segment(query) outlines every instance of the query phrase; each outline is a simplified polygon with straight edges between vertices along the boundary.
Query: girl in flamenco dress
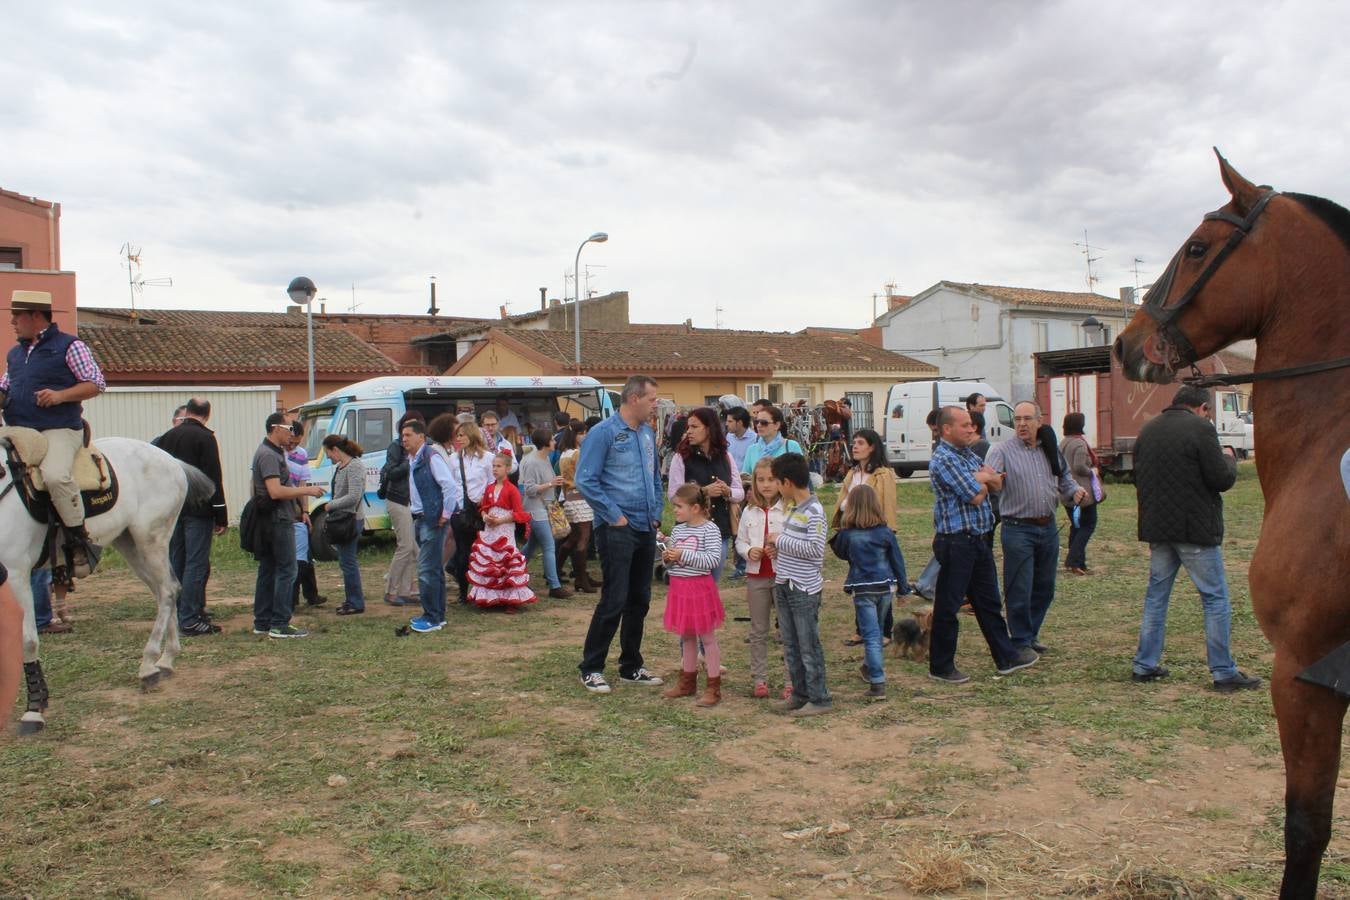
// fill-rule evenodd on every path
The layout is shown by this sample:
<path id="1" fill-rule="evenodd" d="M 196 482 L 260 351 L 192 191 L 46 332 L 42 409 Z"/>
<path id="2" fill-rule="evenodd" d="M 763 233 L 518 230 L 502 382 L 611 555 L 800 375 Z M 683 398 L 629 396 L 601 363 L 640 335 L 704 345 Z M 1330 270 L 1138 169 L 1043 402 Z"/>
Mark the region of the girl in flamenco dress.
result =
<path id="1" fill-rule="evenodd" d="M 492 464 L 494 483 L 485 489 L 480 506 L 485 524 L 472 546 L 468 570 L 469 600 L 482 608 L 498 607 L 513 613 L 523 606 L 537 601 L 529 586 L 529 575 L 524 557 L 515 544 L 515 523 L 530 524 L 531 516 L 524 510 L 518 489 L 509 480 L 512 459 L 503 452 L 495 457 Z"/>

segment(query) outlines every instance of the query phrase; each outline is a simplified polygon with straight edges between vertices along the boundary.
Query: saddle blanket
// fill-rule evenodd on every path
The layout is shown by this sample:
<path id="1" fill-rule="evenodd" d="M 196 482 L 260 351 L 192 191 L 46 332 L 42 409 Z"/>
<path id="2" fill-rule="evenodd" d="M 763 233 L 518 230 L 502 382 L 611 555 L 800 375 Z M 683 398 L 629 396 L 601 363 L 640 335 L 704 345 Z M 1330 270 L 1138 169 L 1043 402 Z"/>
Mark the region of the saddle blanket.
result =
<path id="1" fill-rule="evenodd" d="M 11 426 L 0 427 L 0 438 L 8 439 L 20 460 L 29 468 L 29 474 L 36 491 L 46 493 L 46 485 L 39 468 L 47 452 L 48 442 L 42 433 L 34 429 Z M 110 467 L 102 455 L 94 448 L 86 446 L 77 451 L 72 468 L 72 473 L 81 492 L 103 491 L 112 488 L 113 479 Z"/>

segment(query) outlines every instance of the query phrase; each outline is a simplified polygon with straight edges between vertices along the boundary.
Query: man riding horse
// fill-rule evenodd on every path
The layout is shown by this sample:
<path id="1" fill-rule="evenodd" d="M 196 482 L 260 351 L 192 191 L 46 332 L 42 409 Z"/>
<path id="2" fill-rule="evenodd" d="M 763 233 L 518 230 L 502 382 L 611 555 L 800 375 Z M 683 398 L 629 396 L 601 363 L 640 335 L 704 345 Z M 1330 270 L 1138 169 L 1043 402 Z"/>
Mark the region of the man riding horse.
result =
<path id="1" fill-rule="evenodd" d="M 65 550 L 69 568 L 53 561 L 58 583 L 68 587 L 73 579 L 92 573 L 100 550 L 92 543 L 85 528 L 85 512 L 80 490 L 72 473 L 73 462 L 84 441 L 83 402 L 106 390 L 104 377 L 87 345 L 74 336 L 63 333 L 53 321 L 51 295 L 45 292 L 16 290 L 11 297 L 11 322 L 19 343 L 8 352 L 5 375 L 0 376 L 0 408 L 6 425 L 37 429 L 46 439 L 48 449 L 40 467 L 53 506 L 66 532 Z"/>

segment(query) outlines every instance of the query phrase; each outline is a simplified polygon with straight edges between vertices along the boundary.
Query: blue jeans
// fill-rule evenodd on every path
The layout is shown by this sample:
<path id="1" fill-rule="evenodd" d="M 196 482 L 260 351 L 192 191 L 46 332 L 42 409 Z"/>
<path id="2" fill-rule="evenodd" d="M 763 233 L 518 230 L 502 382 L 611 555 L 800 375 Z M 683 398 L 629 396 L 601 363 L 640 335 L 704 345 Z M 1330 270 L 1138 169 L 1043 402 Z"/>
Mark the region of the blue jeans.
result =
<path id="1" fill-rule="evenodd" d="M 1072 523 L 1072 509 L 1068 509 L 1070 528 L 1067 554 L 1065 561 L 1066 568 L 1087 568 L 1086 547 L 1097 525 L 1097 507 L 1095 503 L 1087 506 L 1079 507 L 1079 523 L 1076 527 Z"/>
<path id="2" fill-rule="evenodd" d="M 734 553 L 734 538 L 728 537 L 723 539 L 723 553 L 722 562 L 712 569 L 710 573 L 713 577 L 715 581 L 719 582 L 723 571 L 728 560 Z"/>
<path id="3" fill-rule="evenodd" d="M 1054 596 L 1059 550 L 1059 539 L 1057 527 L 1053 518 L 1045 525 L 1025 524 L 1004 519 L 1001 531 L 1003 554 L 1003 584 L 1008 630 L 1014 644 L 1024 648 L 1038 640 L 1040 630 Z"/>
<path id="4" fill-rule="evenodd" d="M 599 601 L 593 613 L 583 647 L 583 656 L 579 669 L 583 675 L 604 671 L 609 648 L 617 631 L 620 640 L 619 671 L 621 676 L 631 676 L 643 667 L 644 660 L 641 651 L 646 616 L 649 610 L 656 552 L 655 532 L 636 530 L 630 524 L 623 527 L 603 524 L 597 518 L 594 533 L 601 564 L 603 582 Z"/>
<path id="5" fill-rule="evenodd" d="M 821 592 L 807 593 L 796 589 L 789 583 L 779 583 L 774 585 L 774 595 L 785 661 L 792 684 L 794 698 L 803 698 L 812 704 L 832 706 L 832 699 L 827 687 L 824 653 L 819 634 L 819 610 L 821 602 Z"/>
<path id="6" fill-rule="evenodd" d="M 854 595 L 855 616 L 864 647 L 864 658 L 869 681 L 874 684 L 885 684 L 885 677 L 883 665 L 882 626 L 891 607 L 892 600 L 890 593 L 860 593 Z"/>
<path id="7" fill-rule="evenodd" d="M 930 559 L 913 585 L 915 591 L 925 598 L 931 599 L 935 598 L 936 589 L 939 572 L 939 567 L 936 556 L 930 556 Z"/>
<path id="8" fill-rule="evenodd" d="M 284 627 L 289 624 L 292 616 L 292 593 L 297 571 L 295 547 L 295 533 L 290 520 L 279 520 L 274 517 L 271 523 L 270 553 L 260 560 L 255 584 L 254 607 L 254 630 L 265 630 Z"/>
<path id="9" fill-rule="evenodd" d="M 1163 654 L 1166 619 L 1171 590 L 1179 568 L 1183 565 L 1200 595 L 1203 608 L 1208 663 L 1214 681 L 1236 678 L 1237 670 L 1230 653 L 1231 609 L 1220 547 L 1175 543 L 1151 543 L 1149 582 L 1145 594 L 1138 650 L 1133 661 L 1133 672 L 1146 675 L 1158 668 Z"/>
<path id="10" fill-rule="evenodd" d="M 194 623 L 205 609 L 205 590 L 210 562 L 210 554 L 214 525 L 213 517 L 182 514 L 178 519 L 169 546 L 171 571 L 181 587 L 177 602 L 179 627 L 185 627 Z"/>
<path id="11" fill-rule="evenodd" d="M 418 549 L 418 568 L 419 596 L 424 617 L 433 624 L 445 622 L 446 617 L 446 592 L 444 554 L 446 535 L 450 524 L 438 525 L 436 519 L 424 515 L 414 520 Z"/>
<path id="12" fill-rule="evenodd" d="M 343 578 L 345 604 L 350 607 L 363 610 L 365 606 L 360 570 L 357 559 L 360 528 L 358 526 L 358 536 L 345 543 L 332 545 L 338 556 L 339 565 Z"/>
<path id="13" fill-rule="evenodd" d="M 541 548 L 543 557 L 543 570 L 546 581 L 550 589 L 561 588 L 561 582 L 557 574 L 556 557 L 556 547 L 549 520 L 546 515 L 542 518 L 532 518 L 530 535 L 522 551 L 527 563 L 531 560 L 536 547 Z"/>
<path id="14" fill-rule="evenodd" d="M 933 543 L 934 554 L 939 567 L 930 644 L 930 673 L 944 676 L 954 670 L 959 628 L 958 611 L 964 601 L 969 597 L 975 617 L 997 667 L 1002 667 L 1015 657 L 1017 649 L 1010 638 L 1002 612 L 993 553 L 988 534 L 961 533 L 936 533 Z"/>
<path id="15" fill-rule="evenodd" d="M 51 569 L 45 567 L 32 573 L 30 579 L 30 585 L 33 601 L 36 627 L 41 628 L 51 623 L 53 616 L 51 601 Z"/>

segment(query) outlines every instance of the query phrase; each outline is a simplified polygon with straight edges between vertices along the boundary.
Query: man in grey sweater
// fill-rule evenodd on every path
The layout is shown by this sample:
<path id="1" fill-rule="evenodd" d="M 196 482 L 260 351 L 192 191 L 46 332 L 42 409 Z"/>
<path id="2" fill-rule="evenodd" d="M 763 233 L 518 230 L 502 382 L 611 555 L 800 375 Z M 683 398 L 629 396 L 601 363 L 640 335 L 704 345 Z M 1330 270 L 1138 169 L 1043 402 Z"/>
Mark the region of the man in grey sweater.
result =
<path id="1" fill-rule="evenodd" d="M 568 599 L 574 594 L 562 585 L 557 572 L 555 545 L 548 514 L 548 502 L 555 497 L 564 479 L 554 472 L 549 455 L 553 445 L 553 436 L 547 429 L 537 429 L 530 435 L 535 450 L 526 456 L 519 464 L 519 482 L 524 508 L 532 518 L 530 536 L 523 550 L 527 565 L 537 547 L 542 549 L 544 575 L 549 587 L 549 597 L 553 599 Z"/>

